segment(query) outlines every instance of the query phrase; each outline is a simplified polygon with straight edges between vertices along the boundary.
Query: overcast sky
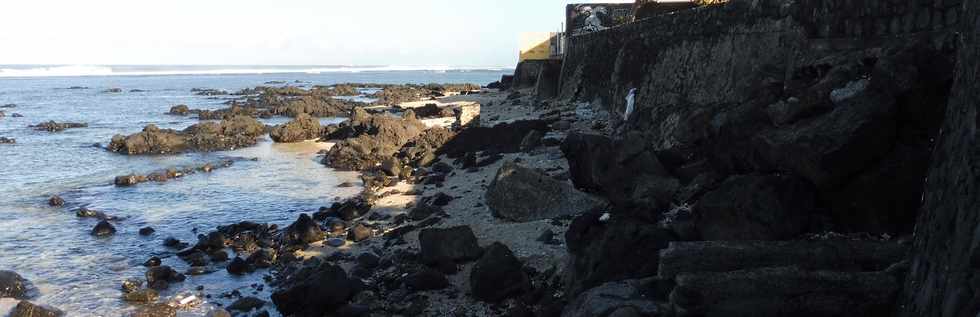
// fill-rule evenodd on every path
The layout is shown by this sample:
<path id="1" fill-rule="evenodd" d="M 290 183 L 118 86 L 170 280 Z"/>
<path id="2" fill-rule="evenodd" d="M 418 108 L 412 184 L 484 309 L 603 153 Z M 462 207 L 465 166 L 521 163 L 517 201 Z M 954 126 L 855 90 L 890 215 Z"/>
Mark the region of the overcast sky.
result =
<path id="1" fill-rule="evenodd" d="M 165 1 L 119 0 L 81 1 L 75 0 L 4 1 L 0 14 L 0 64 L 180 64 L 269 65 L 436 65 L 459 66 L 511 66 L 516 63 L 518 34 L 525 31 L 555 31 L 562 25 L 565 4 L 596 1 L 533 0 L 358 0 L 354 1 L 320 0 L 175 0 Z"/>

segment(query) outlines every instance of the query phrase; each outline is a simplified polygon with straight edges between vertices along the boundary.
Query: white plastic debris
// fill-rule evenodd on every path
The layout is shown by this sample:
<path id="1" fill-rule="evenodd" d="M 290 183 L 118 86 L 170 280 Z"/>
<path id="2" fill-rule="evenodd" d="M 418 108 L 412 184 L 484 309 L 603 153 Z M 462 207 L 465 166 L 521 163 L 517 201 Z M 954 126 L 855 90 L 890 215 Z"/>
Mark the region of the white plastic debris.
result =
<path id="1" fill-rule="evenodd" d="M 632 88 L 629 92 L 626 98 L 626 107 L 624 115 L 624 121 L 627 121 L 634 110 L 635 104 L 635 98 L 636 88 Z"/>
<path id="2" fill-rule="evenodd" d="M 180 300 L 179 303 L 181 305 L 186 305 L 196 300 L 197 298 L 196 296 L 192 295 L 189 296 Z"/>
<path id="3" fill-rule="evenodd" d="M 860 80 L 848 82 L 845 87 L 833 90 L 830 94 L 830 98 L 832 102 L 836 105 L 844 101 L 852 98 L 865 91 L 871 82 L 867 79 L 860 79 Z"/>
<path id="4" fill-rule="evenodd" d="M 604 223 L 609 221 L 611 217 L 611 214 L 607 212 L 608 213 L 604 213 L 601 217 L 600 215 L 599 221 Z"/>

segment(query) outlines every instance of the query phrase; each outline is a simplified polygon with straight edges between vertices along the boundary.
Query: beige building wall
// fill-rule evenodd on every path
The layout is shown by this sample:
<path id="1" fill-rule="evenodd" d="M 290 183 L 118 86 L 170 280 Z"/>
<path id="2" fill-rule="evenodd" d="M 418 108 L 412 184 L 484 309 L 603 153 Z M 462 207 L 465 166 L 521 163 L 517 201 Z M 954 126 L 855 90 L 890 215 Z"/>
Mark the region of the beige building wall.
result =
<path id="1" fill-rule="evenodd" d="M 548 60 L 551 54 L 551 40 L 556 34 L 552 32 L 526 32 L 521 34 L 520 33 L 519 44 L 520 51 L 519 56 L 519 61 L 522 62 L 526 60 Z"/>

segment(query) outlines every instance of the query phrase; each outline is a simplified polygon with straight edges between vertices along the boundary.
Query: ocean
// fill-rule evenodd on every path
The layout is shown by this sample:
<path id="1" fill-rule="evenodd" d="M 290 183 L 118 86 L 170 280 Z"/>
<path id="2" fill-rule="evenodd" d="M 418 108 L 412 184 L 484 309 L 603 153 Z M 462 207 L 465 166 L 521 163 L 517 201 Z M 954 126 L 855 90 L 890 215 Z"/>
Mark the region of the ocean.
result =
<path id="1" fill-rule="evenodd" d="M 246 220 L 287 225 L 301 213 L 310 213 L 337 200 L 356 195 L 360 188 L 337 188 L 340 183 L 359 180 L 356 173 L 335 171 L 320 164 L 315 154 L 321 147 L 314 143 L 274 144 L 266 137 L 256 146 L 232 151 L 158 156 L 127 156 L 104 151 L 113 134 L 134 134 L 150 123 L 166 128 L 182 129 L 199 121 L 194 118 L 165 115 L 172 105 L 187 104 L 190 108 L 221 109 L 227 97 L 196 96 L 190 90 L 194 88 L 222 89 L 231 92 L 276 81 L 304 87 L 350 82 L 375 83 L 466 83 L 487 84 L 512 71 L 505 68 L 424 66 L 420 67 L 272 66 L 0 66 L 0 105 L 15 104 L 14 108 L 0 108 L 7 116 L 0 119 L 0 137 L 15 138 L 16 144 L 0 145 L 0 270 L 13 270 L 32 282 L 38 291 L 32 302 L 51 305 L 68 312 L 70 316 L 121 316 L 134 308 L 121 300 L 120 282 L 128 278 L 142 278 L 146 269 L 141 264 L 153 255 L 163 258 L 163 263 L 183 272 L 189 267 L 161 243 L 167 236 L 194 243 L 198 233 L 206 233 L 220 226 Z M 221 270 L 213 274 L 193 276 L 162 293 L 161 297 L 209 294 L 205 304 L 179 314 L 183 316 L 203 315 L 211 303 L 229 304 L 233 299 L 219 298 L 219 294 L 235 291 L 268 300 L 272 287 L 256 288 L 267 270 L 236 278 Z M 197 174 L 164 183 L 147 183 L 125 188 L 113 186 L 113 177 L 132 173 L 145 174 L 160 169 L 201 164 L 223 159 L 239 159 L 230 167 L 207 174 Z M 98 220 L 76 217 L 74 210 L 83 206 L 123 219 L 115 223 L 118 233 L 110 238 L 97 238 L 88 234 Z M 48 121 L 88 123 L 88 127 L 53 133 L 36 131 L 27 126 Z M 64 208 L 46 206 L 47 197 L 58 194 L 68 202 Z M 138 228 L 152 226 L 157 232 L 148 238 L 137 235 Z M 287 118 L 262 119 L 267 125 L 287 122 Z M 344 118 L 321 118 L 322 123 L 340 122 Z M 122 88 L 122 93 L 105 92 L 109 88 Z"/>

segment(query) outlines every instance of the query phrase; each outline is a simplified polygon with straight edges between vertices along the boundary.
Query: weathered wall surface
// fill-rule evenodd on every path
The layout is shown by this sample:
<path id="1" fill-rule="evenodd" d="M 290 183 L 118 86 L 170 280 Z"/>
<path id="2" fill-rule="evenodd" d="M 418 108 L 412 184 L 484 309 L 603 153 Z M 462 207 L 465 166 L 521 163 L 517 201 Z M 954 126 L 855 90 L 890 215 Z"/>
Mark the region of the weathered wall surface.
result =
<path id="1" fill-rule="evenodd" d="M 655 17 L 612 29 L 571 38 L 563 65 L 558 99 L 568 102 L 586 102 L 609 111 L 615 131 L 610 137 L 571 135 L 563 145 L 575 186 L 606 196 L 614 204 L 613 223 L 603 224 L 583 217 L 576 220 L 566 236 L 571 254 L 568 283 L 572 295 L 608 281 L 647 277 L 656 269 L 644 265 L 658 260 L 653 253 L 669 241 L 730 240 L 791 240 L 830 232 L 884 234 L 892 237 L 910 234 L 919 218 L 917 247 L 923 255 L 913 265 L 913 277 L 936 292 L 926 294 L 915 288 L 913 315 L 936 315 L 938 308 L 977 312 L 964 304 L 973 298 L 971 275 L 944 273 L 947 263 L 964 273 L 977 242 L 952 239 L 978 235 L 975 174 L 963 174 L 961 169 L 973 167 L 966 149 L 973 149 L 976 107 L 957 106 L 955 100 L 976 100 L 976 64 L 955 61 L 965 59 L 956 35 L 966 16 L 963 1 L 921 0 L 734 0 L 724 5 L 698 8 Z M 924 192 L 935 206 L 955 195 L 956 206 L 918 218 Z M 636 88 L 636 109 L 627 121 L 621 120 L 628 90 Z M 973 74 L 961 75 L 951 109 L 946 110 L 956 70 Z M 945 123 L 944 148 L 932 156 L 935 138 Z M 935 162 L 927 193 L 924 182 L 931 162 Z M 964 137 L 949 138 L 951 124 Z M 968 40 L 966 48 L 976 54 L 976 47 Z M 953 115 L 966 116 L 952 121 L 943 121 Z"/>
<path id="2" fill-rule="evenodd" d="M 954 1 L 814 1 L 739 0 L 720 6 L 704 7 L 656 17 L 611 30 L 572 38 L 562 70 L 560 99 L 590 102 L 615 114 L 624 114 L 626 93 L 635 87 L 637 111 L 629 123 L 621 124 L 621 135 L 642 134 L 649 147 L 683 185 L 699 174 L 727 175 L 788 172 L 807 181 L 817 188 L 817 213 L 829 218 L 831 230 L 910 233 L 918 204 L 931 141 L 942 118 L 952 67 L 951 28 L 959 22 L 960 10 Z M 674 198 L 674 203 L 689 203 L 689 197 Z M 695 173 L 686 179 L 682 173 Z"/>
<path id="3" fill-rule="evenodd" d="M 980 124 L 980 111 L 978 104 L 980 97 L 980 6 L 976 1 L 967 1 L 962 33 L 962 39 L 958 57 L 957 76 L 944 122 L 929 172 L 922 212 L 916 231 L 909 277 L 906 286 L 905 301 L 901 309 L 903 316 L 975 316 L 980 310 L 980 141 L 977 129 Z"/>
<path id="4" fill-rule="evenodd" d="M 698 8 L 669 15 L 658 16 L 604 31 L 572 37 L 568 42 L 561 93 L 563 98 L 590 101 L 597 98 L 613 108 L 623 108 L 623 98 L 630 87 L 641 87 L 655 93 L 647 93 L 640 97 L 649 104 L 670 98 L 681 98 L 697 103 L 730 101 L 745 94 L 752 87 L 740 87 L 740 82 L 753 71 L 747 61 L 762 62 L 787 70 L 792 68 L 793 56 L 802 50 L 839 48 L 853 45 L 854 40 L 873 39 L 877 41 L 887 37 L 950 29 L 959 23 L 961 0 L 929 0 L 925 1 L 903 0 L 852 1 L 804 0 L 794 2 L 771 0 L 752 1 L 738 0 L 721 7 Z M 702 86 L 708 77 L 714 83 L 712 87 Z M 701 69 L 684 68 L 704 65 Z"/>
<path id="5" fill-rule="evenodd" d="M 522 89 L 534 87 L 536 84 L 537 78 L 542 69 L 544 64 L 548 62 L 547 60 L 526 60 L 521 62 L 516 66 L 512 82 L 510 87 L 514 89 Z"/>

